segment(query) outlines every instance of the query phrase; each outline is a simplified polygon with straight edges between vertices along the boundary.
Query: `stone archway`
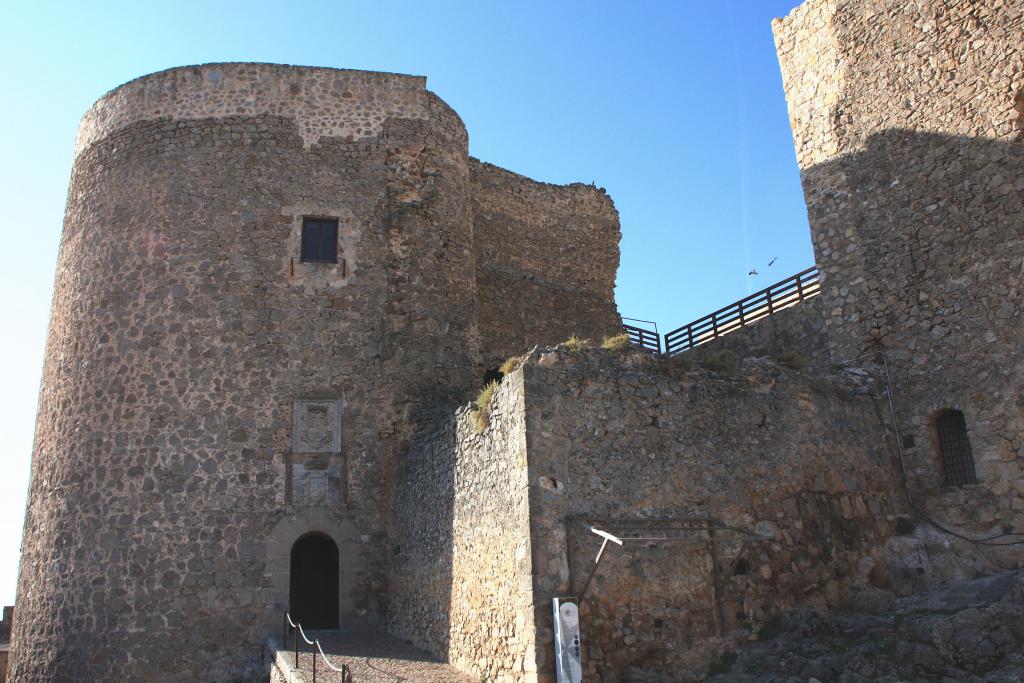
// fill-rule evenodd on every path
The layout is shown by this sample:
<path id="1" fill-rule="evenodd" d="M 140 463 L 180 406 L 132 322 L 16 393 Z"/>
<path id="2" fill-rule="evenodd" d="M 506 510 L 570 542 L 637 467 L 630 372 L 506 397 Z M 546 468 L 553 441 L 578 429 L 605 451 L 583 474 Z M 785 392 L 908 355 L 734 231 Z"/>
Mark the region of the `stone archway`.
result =
<path id="1" fill-rule="evenodd" d="M 336 629 L 339 625 L 339 550 L 334 541 L 324 534 L 314 532 L 303 535 L 292 546 L 290 560 L 289 593 L 289 611 L 293 620 L 307 629 Z"/>
<path id="2" fill-rule="evenodd" d="M 337 591 L 338 621 L 341 627 L 357 625 L 377 616 L 367 614 L 363 605 L 357 608 L 355 592 L 358 576 L 365 572 L 365 562 L 358 539 L 358 533 L 350 521 L 339 518 L 323 509 L 307 509 L 289 514 L 277 524 L 268 536 L 264 596 L 268 617 L 267 624 L 277 624 L 290 607 L 291 569 L 292 551 L 297 542 L 308 536 L 319 536 L 332 542 L 338 552 Z"/>

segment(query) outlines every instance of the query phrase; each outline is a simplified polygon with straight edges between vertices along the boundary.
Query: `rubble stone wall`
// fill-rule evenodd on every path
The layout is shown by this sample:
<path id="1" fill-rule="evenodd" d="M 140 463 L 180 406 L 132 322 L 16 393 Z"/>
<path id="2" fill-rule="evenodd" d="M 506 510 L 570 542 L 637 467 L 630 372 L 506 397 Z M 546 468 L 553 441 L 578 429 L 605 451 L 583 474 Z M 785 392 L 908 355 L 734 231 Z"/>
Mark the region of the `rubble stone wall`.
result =
<path id="1" fill-rule="evenodd" d="M 823 275 L 822 298 L 834 361 L 881 349 L 890 364 L 915 495 L 927 509 L 949 523 L 980 531 L 1007 527 L 1024 532 L 1024 349 L 1020 342 L 1024 296 L 1024 117 L 1024 6 L 1012 0 L 954 3 L 931 0 L 909 3 L 848 0 L 808 0 L 774 27 L 817 263 Z M 946 489 L 933 419 L 944 408 L 964 413 L 979 486 Z"/>
<path id="2" fill-rule="evenodd" d="M 660 671 L 701 671 L 712 651 L 701 644 L 739 629 L 754 628 L 783 608 L 799 604 L 838 605 L 844 585 L 861 580 L 873 564 L 872 555 L 893 532 L 898 501 L 891 439 L 887 441 L 874 385 L 860 375 L 827 376 L 791 370 L 766 359 L 747 358 L 735 376 L 685 369 L 638 351 L 574 353 L 561 349 L 539 351 L 524 367 L 525 400 L 538 669 L 551 674 L 551 597 L 580 594 L 601 544 L 590 525 L 621 536 L 638 536 L 648 539 L 609 547 L 587 591 L 581 612 L 588 670 L 595 680 L 618 680 L 632 667 Z"/>
<path id="3" fill-rule="evenodd" d="M 388 629 L 443 658 L 458 668 L 489 680 L 518 681 L 531 680 L 535 672 L 526 453 L 522 373 L 507 376 L 491 402 L 491 418 L 485 431 L 479 434 L 470 411 L 463 409 L 436 432 L 416 441 L 399 463 L 396 503 L 396 529 L 392 544 L 394 574 L 388 619 Z"/>
<path id="4" fill-rule="evenodd" d="M 339 546 L 339 612 L 342 625 L 374 624 L 388 618 L 396 459 L 420 427 L 446 416 L 475 389 L 482 373 L 481 340 L 487 341 L 491 361 L 543 340 L 554 319 L 572 332 L 593 334 L 618 328 L 612 293 L 617 262 L 618 219 L 607 195 L 590 188 L 545 186 L 469 159 L 466 127 L 419 77 L 331 69 L 236 63 L 176 68 L 136 79 L 106 94 L 85 114 L 79 131 L 58 265 L 42 384 L 20 574 L 12 669 L 16 680 L 202 678 L 233 681 L 263 674 L 259 651 L 289 607 L 290 550 L 300 535 L 316 531 Z M 489 670 L 500 657 L 523 670 L 521 623 L 498 632 L 454 636 L 456 661 Z M 338 263 L 303 263 L 299 255 L 303 217 L 338 218 Z M 480 592 L 488 573 L 467 553 L 456 553 L 456 601 Z M 455 613 L 455 627 L 468 629 L 476 614 Z M 513 340 L 504 319 L 513 308 L 518 322 Z M 476 222 L 485 240 L 473 242 Z"/>
<path id="5" fill-rule="evenodd" d="M 619 262 L 619 218 L 610 197 L 601 189 L 578 183 L 562 186 L 538 182 L 486 163 L 471 160 L 470 173 L 472 193 L 482 359 L 486 368 L 496 367 L 509 356 L 521 354 L 534 346 L 556 344 L 574 335 L 601 341 L 602 336 L 620 334 L 622 324 L 614 302 L 615 277 Z"/>
<path id="6" fill-rule="evenodd" d="M 825 367 L 829 362 L 828 340 L 820 296 L 815 296 L 706 343 L 687 352 L 694 361 L 701 362 L 722 351 L 731 351 L 741 358 L 752 356 L 760 357 L 767 356 L 777 357 L 786 354 L 797 354 L 810 365 Z"/>
<path id="7" fill-rule="evenodd" d="M 415 80 L 328 70 L 241 64 L 180 69 L 135 82 L 101 100 L 83 123 L 83 143 L 75 160 L 58 266 L 38 418 L 13 637 L 12 677 L 19 681 L 68 680 L 246 679 L 264 674 L 259 655 L 267 634 L 277 633 L 287 605 L 290 545 L 304 532 L 320 531 L 340 544 L 342 624 L 375 623 L 386 610 L 387 535 L 395 454 L 417 416 L 441 408 L 474 384 L 476 372 L 472 247 L 467 198 L 467 135 L 457 115 Z M 296 399 L 317 399 L 340 410 L 340 447 L 292 449 Z M 346 264 L 301 264 L 297 230 L 304 215 L 339 217 L 339 254 Z M 314 136 L 276 100 L 260 101 L 263 86 L 280 94 L 332 100 L 332 111 L 354 111 L 344 130 L 327 127 Z M 239 107 L 208 108 L 217 83 Z M 312 421 L 299 430 L 311 429 L 332 444 L 334 425 Z"/>
<path id="8" fill-rule="evenodd" d="M 581 593 L 601 543 L 589 527 L 647 539 L 609 547 L 587 591 L 582 611 L 587 669 L 596 680 L 622 680 L 640 670 L 699 674 L 725 639 L 742 639 L 782 609 L 797 605 L 834 607 L 846 600 L 848 587 L 865 584 L 894 531 L 899 502 L 893 444 L 876 383 L 865 373 L 823 374 L 784 367 L 767 358 L 746 358 L 734 375 L 694 369 L 638 351 L 570 350 L 553 346 L 530 353 L 522 367 L 504 378 L 490 404 L 489 424 L 478 434 L 468 409 L 415 444 L 399 464 L 389 628 L 473 674 L 509 681 L 547 681 L 553 678 L 551 598 Z"/>

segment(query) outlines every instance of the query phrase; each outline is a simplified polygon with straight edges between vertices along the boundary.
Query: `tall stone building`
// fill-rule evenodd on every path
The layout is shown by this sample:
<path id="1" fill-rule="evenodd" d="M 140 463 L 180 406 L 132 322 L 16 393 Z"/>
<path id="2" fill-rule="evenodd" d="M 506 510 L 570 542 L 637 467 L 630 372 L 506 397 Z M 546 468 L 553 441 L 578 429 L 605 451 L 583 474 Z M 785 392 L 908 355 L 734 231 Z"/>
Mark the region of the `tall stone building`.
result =
<path id="1" fill-rule="evenodd" d="M 340 569 L 336 609 L 327 610 L 325 625 L 377 623 L 387 606 L 387 544 L 396 456 L 416 423 L 465 399 L 487 370 L 526 344 L 556 342 L 576 333 L 595 337 L 621 328 L 612 297 L 620 227 L 609 196 L 588 185 L 544 185 L 467 157 L 467 130 L 455 112 L 425 87 L 425 79 L 392 74 L 258 64 L 218 64 L 174 69 L 139 78 L 108 93 L 87 112 L 79 129 L 58 266 L 41 395 L 19 584 L 12 674 L 15 680 L 231 680 L 260 674 L 260 647 L 288 609 L 289 577 L 333 552 Z M 292 565 L 292 545 L 311 531 L 306 558 Z"/>
<path id="2" fill-rule="evenodd" d="M 951 523 L 985 527 L 1019 520 L 1024 508 L 1024 356 L 1022 306 L 1024 299 L 1024 5 L 1011 0 L 959 3 L 932 1 L 912 3 L 810 0 L 774 27 L 809 217 L 815 257 L 823 277 L 822 304 L 831 360 L 838 362 L 881 350 L 889 361 L 912 488 L 923 505 Z"/>
<path id="3" fill-rule="evenodd" d="M 468 157 L 463 122 L 416 77 L 248 63 L 185 67 L 143 77 L 107 94 L 84 116 L 76 149 L 41 395 L 11 661 L 13 680 L 247 680 L 267 676 L 259 652 L 288 609 L 310 626 L 376 625 L 416 643 L 468 673 L 500 681 L 553 681 L 551 598 L 580 594 L 587 680 L 698 680 L 714 652 L 740 646 L 779 611 L 796 606 L 839 607 L 864 594 L 901 593 L 1000 566 L 1021 566 L 1022 552 L 962 540 L 1024 539 L 1024 324 L 1024 10 L 1018 2 L 809 0 L 774 26 L 821 281 L 821 294 L 681 356 L 553 345 L 573 334 L 598 339 L 621 328 L 612 297 L 619 230 L 612 201 L 595 187 L 543 185 Z M 482 409 L 459 408 L 500 361 L 524 353 Z M 600 542 L 591 526 L 630 539 L 593 569 Z"/>

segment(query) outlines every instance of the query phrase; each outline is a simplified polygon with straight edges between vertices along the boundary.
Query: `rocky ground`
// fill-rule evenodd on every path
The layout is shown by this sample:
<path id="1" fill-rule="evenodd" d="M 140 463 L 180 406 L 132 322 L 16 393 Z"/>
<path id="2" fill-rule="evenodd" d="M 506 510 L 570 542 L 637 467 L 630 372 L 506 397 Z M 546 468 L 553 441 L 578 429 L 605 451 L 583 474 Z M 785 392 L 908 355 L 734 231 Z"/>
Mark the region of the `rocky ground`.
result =
<path id="1" fill-rule="evenodd" d="M 761 629 L 756 644 L 724 655 L 712 664 L 706 683 L 787 682 L 814 683 L 876 681 L 887 683 L 920 681 L 1010 683 L 1024 682 L 1024 571 L 1013 571 L 973 580 L 956 582 L 938 591 L 899 599 L 880 591 L 874 598 L 859 603 L 871 613 L 803 609 L 787 612 Z"/>

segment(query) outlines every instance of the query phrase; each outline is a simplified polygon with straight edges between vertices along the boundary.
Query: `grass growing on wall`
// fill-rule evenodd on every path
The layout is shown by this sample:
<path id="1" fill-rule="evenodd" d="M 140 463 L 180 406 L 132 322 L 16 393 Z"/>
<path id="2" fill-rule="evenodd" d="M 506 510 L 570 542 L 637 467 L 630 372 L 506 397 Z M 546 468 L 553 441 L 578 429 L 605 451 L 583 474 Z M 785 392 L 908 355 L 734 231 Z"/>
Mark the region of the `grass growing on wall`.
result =
<path id="1" fill-rule="evenodd" d="M 776 356 L 775 361 L 779 364 L 795 370 L 803 370 L 808 364 L 808 360 L 803 354 L 798 351 L 789 351 Z"/>
<path id="2" fill-rule="evenodd" d="M 739 356 L 734 352 L 730 350 L 723 350 L 710 355 L 704 363 L 705 367 L 716 372 L 729 375 L 734 374 L 739 371 Z"/>
<path id="3" fill-rule="evenodd" d="M 611 350 L 622 350 L 627 348 L 630 343 L 629 335 L 625 333 L 609 337 L 605 335 L 600 348 Z"/>
<path id="4" fill-rule="evenodd" d="M 593 346 L 593 342 L 589 339 L 580 338 L 574 335 L 562 343 L 563 346 L 569 350 L 575 352 L 584 350 Z"/>
<path id="5" fill-rule="evenodd" d="M 505 360 L 499 368 L 499 371 L 504 377 L 514 372 L 522 365 L 524 358 L 519 356 L 512 356 Z"/>
<path id="6" fill-rule="evenodd" d="M 669 365 L 681 371 L 688 371 L 692 369 L 694 365 L 693 357 L 687 353 L 678 353 L 678 354 L 671 356 L 668 360 Z"/>
<path id="7" fill-rule="evenodd" d="M 493 396 L 498 387 L 498 381 L 491 381 L 480 392 L 474 402 L 474 407 L 472 410 L 473 423 L 477 433 L 481 433 L 486 429 L 489 424 L 490 410 L 490 403 Z"/>

